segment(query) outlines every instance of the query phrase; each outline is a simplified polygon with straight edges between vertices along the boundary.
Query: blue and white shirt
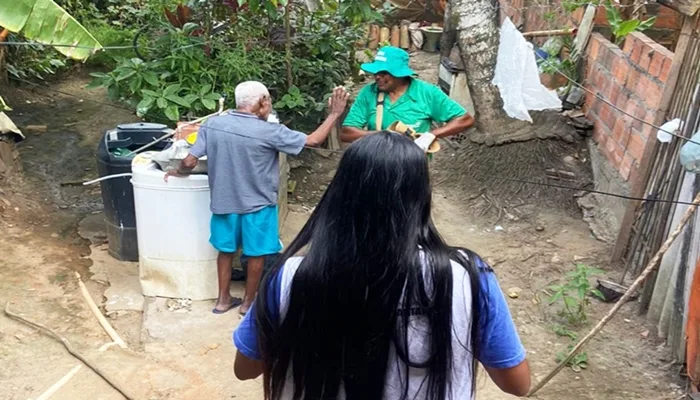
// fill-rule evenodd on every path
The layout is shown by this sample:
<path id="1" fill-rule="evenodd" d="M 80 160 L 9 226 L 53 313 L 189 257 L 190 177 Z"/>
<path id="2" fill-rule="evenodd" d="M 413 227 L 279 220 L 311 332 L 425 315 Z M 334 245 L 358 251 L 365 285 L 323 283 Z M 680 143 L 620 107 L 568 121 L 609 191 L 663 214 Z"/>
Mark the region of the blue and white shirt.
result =
<path id="1" fill-rule="evenodd" d="M 481 288 L 487 300 L 480 315 L 485 317 L 477 321 L 481 343 L 478 353 L 478 361 L 486 367 L 498 369 L 514 368 L 525 360 L 526 354 L 514 325 L 503 293 L 493 272 L 482 272 L 481 277 Z M 472 296 L 470 282 L 467 270 L 461 265 L 453 261 L 452 266 L 453 277 L 452 316 L 453 331 L 452 338 L 453 367 L 452 374 L 452 399 L 470 399 L 472 391 L 472 375 L 471 366 L 473 354 L 469 341 L 472 318 L 471 312 Z M 426 377 L 426 371 L 419 368 L 409 368 L 407 380 L 403 363 L 392 347 L 390 351 L 383 399 L 400 399 L 404 388 L 397 385 L 407 381 L 409 386 L 408 398 L 415 399 L 425 398 L 426 385 L 423 384 Z M 276 277 L 270 281 L 269 304 L 277 309 L 271 310 L 272 318 L 284 318 L 289 304 L 290 285 L 303 257 L 289 258 Z M 238 350 L 248 358 L 258 360 L 262 358 L 260 354 L 254 304 L 233 334 L 233 341 Z M 413 361 L 427 358 L 426 346 L 429 329 L 426 323 L 419 317 L 409 323 L 409 355 Z M 293 391 L 293 381 L 288 379 L 286 385 L 284 398 L 291 398 Z M 341 387 L 339 400 L 346 399 Z"/>

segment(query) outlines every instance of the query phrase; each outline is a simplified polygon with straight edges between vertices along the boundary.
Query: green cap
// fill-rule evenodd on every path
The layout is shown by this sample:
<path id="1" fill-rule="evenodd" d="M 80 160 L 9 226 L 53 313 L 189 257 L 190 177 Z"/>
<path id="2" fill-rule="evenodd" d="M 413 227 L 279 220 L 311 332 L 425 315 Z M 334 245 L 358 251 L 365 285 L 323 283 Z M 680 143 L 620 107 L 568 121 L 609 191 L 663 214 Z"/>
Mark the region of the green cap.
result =
<path id="1" fill-rule="evenodd" d="M 414 76 L 415 72 L 409 67 L 409 55 L 405 50 L 391 46 L 387 46 L 378 50 L 373 62 L 369 63 L 365 63 L 361 65 L 362 70 L 371 74 L 376 74 L 380 72 L 386 72 L 394 77 L 399 78 Z"/>

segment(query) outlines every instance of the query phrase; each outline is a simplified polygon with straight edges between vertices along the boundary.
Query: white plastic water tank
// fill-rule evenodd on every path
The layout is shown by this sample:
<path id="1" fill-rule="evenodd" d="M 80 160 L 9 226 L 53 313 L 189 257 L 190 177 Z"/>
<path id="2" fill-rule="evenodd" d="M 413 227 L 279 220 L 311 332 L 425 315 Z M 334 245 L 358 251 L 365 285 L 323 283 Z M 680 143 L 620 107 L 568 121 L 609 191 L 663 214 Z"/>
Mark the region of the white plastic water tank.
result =
<path id="1" fill-rule="evenodd" d="M 210 232 L 210 194 L 207 175 L 192 175 L 186 178 L 171 177 L 167 183 L 164 180 L 164 173 L 151 158 L 154 152 L 145 152 L 135 157 L 132 163 L 132 182 L 134 190 L 136 222 L 138 240 L 140 281 L 143 295 L 176 298 L 188 298 L 194 300 L 216 299 L 218 294 L 217 268 L 216 264 L 217 252 L 208 241 Z"/>

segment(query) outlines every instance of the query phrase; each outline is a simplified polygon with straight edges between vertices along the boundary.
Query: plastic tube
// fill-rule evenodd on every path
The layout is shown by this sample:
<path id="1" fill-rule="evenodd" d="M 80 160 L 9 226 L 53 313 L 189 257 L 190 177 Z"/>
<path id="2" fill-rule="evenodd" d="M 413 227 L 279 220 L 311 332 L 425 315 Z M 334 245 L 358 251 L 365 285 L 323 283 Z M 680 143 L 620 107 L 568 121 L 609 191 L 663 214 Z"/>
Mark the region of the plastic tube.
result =
<path id="1" fill-rule="evenodd" d="M 132 176 L 132 173 L 119 173 L 121 174 L 106 175 L 108 176 L 101 177 L 97 179 L 85 182 L 83 182 L 83 185 L 88 186 L 86 185 L 91 185 L 106 180 L 115 178 L 126 177 Z"/>

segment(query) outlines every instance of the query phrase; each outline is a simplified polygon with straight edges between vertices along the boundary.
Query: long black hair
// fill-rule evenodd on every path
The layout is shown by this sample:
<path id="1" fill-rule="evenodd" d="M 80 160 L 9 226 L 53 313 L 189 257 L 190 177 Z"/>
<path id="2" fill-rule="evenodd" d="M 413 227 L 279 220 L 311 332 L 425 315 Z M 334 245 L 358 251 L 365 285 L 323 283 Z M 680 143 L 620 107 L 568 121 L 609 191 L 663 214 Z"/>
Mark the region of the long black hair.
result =
<path id="1" fill-rule="evenodd" d="M 476 255 L 466 250 L 449 247 L 439 235 L 431 219 L 431 189 L 426 155 L 408 137 L 384 131 L 364 137 L 351 145 L 344 154 L 334 178 L 307 223 L 279 259 L 276 268 L 267 275 L 257 298 L 257 319 L 264 366 L 264 390 L 266 399 L 279 400 L 289 379 L 294 384 L 293 399 L 336 399 L 342 384 L 348 399 L 379 399 L 383 397 L 388 360 L 392 345 L 403 364 L 405 378 L 409 367 L 425 369 L 427 400 L 443 400 L 449 397 L 453 368 L 471 368 L 473 381 L 476 374 L 476 356 L 471 366 L 452 365 L 452 299 L 453 275 L 450 259 L 457 261 L 468 270 L 472 293 L 472 327 L 461 342 L 473 349 L 477 348 L 477 324 L 481 301 L 478 269 L 475 265 Z M 270 317 L 269 280 L 275 279 L 284 262 L 307 246 L 307 251 L 293 278 L 285 317 L 279 322 Z M 421 360 L 410 357 L 408 340 L 409 318 L 423 318 L 429 328 L 428 358 Z M 406 381 L 402 398 L 408 397 L 408 385 Z"/>

